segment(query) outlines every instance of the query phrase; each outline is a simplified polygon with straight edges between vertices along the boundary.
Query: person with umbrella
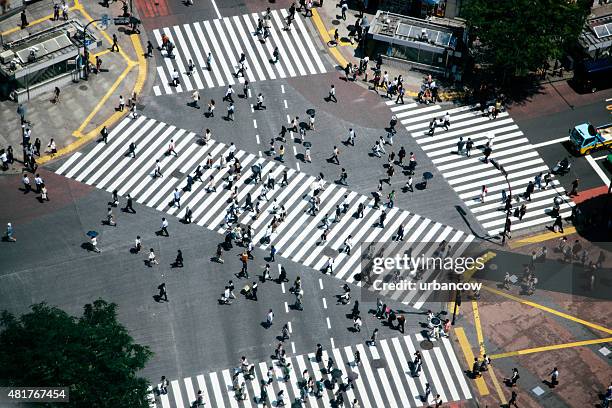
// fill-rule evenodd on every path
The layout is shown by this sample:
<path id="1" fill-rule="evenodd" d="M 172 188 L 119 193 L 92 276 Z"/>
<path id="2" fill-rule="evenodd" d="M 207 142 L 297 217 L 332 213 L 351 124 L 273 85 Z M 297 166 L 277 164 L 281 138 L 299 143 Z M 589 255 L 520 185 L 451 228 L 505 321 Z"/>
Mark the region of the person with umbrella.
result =
<path id="1" fill-rule="evenodd" d="M 92 250 L 98 253 L 100 253 L 101 252 L 99 248 L 97 246 L 97 236 L 99 235 L 98 232 L 94 231 L 88 231 L 87 234 L 88 237 L 90 237 L 90 243 L 92 247 Z"/>

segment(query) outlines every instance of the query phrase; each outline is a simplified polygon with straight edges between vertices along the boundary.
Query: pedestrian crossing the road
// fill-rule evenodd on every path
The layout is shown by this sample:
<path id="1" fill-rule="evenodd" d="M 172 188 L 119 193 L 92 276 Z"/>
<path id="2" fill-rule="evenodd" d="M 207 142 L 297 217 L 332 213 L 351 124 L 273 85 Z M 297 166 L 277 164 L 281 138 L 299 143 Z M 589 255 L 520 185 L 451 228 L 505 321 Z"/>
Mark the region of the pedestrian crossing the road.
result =
<path id="1" fill-rule="evenodd" d="M 211 140 L 205 145 L 195 133 L 141 116 L 136 119 L 125 118 L 109 133 L 108 144 L 99 143 L 86 154 L 77 152 L 61 165 L 57 173 L 110 192 L 117 190 L 120 196 L 130 195 L 137 202 L 181 219 L 185 217 L 187 206 L 191 209 L 193 223 L 224 234 L 228 233 L 231 222 L 252 227 L 254 244 L 265 250 L 274 244 L 278 255 L 311 268 L 323 271 L 332 259 L 333 264 L 326 270 L 340 280 L 361 285 L 361 243 L 390 243 L 385 248 L 386 254 L 399 254 L 410 250 L 414 257 L 422 254 L 429 256 L 444 245 L 448 256 L 460 256 L 473 240 L 474 236 L 397 208 L 382 206 L 374 209 L 374 201 L 367 197 L 348 190 L 343 186 L 325 181 L 287 167 L 280 162 L 265 159 L 238 149 L 234 155 L 239 161 L 243 170 L 230 188 L 230 163 L 221 164 L 235 147 Z M 395 300 L 419 309 L 432 294 L 431 290 L 397 291 L 390 295 Z M 201 180 L 194 180 L 191 189 L 187 189 L 187 175 L 193 176 L 198 165 L 205 165 L 209 160 L 213 167 L 202 170 Z M 253 206 L 259 201 L 261 205 L 259 216 L 245 206 L 247 194 L 251 195 Z M 315 215 L 308 214 L 316 190 L 321 205 Z M 428 270 L 419 278 L 430 282 L 438 277 L 440 271 Z M 136 159 L 127 154 L 128 147 L 132 142 L 139 146 Z M 404 241 L 393 241 L 400 224 L 404 226 Z M 180 193 L 181 208 L 172 204 L 175 187 Z M 177 156 L 165 154 L 171 139 L 175 144 Z M 286 213 L 285 221 L 272 224 L 281 210 L 282 205 Z M 153 177 L 157 159 L 163 177 Z M 260 169 L 261 181 L 255 182 L 253 168 Z M 236 214 L 232 215 L 232 195 L 238 202 Z M 276 181 L 266 194 L 264 188 L 270 178 Z M 324 225 L 328 226 L 327 241 L 321 241 Z M 348 251 L 345 244 L 350 235 L 353 251 Z M 288 176 L 286 186 L 280 186 L 285 170 Z M 379 220 L 384 207 L 386 218 L 382 227 Z M 356 212 L 363 204 L 363 216 L 359 219 Z M 345 210 L 336 215 L 337 206 Z"/>
<path id="2" fill-rule="evenodd" d="M 560 214 L 563 219 L 571 215 L 574 204 L 566 194 L 565 190 L 553 176 L 552 183 L 546 188 L 535 187 L 530 200 L 525 200 L 523 196 L 530 181 L 535 181 L 535 177 L 542 173 L 541 187 L 545 186 L 544 177 L 550 170 L 535 149 L 507 112 L 500 112 L 495 119 L 483 114 L 478 106 L 458 106 L 422 105 L 415 103 L 397 104 L 393 101 L 387 101 L 391 111 L 424 151 L 490 236 L 503 233 L 506 218 L 502 190 L 509 195 L 508 182 L 512 188 L 511 232 L 544 224 L 551 224 L 554 220 L 550 215 L 555 197 L 561 197 Z M 489 139 L 492 151 L 488 159 L 494 159 L 503 166 L 508 175 L 508 179 L 489 162 L 484 162 L 484 147 Z M 447 131 L 441 126 L 436 127 L 433 136 L 429 134 L 430 120 L 443 118 L 448 112 L 450 116 L 450 126 Z M 465 144 L 470 137 L 474 144 L 470 156 L 466 156 L 465 145 L 459 155 L 458 144 L 460 136 Z M 526 204 L 526 212 L 520 220 L 516 211 L 522 204 Z M 482 186 L 486 186 L 487 192 L 483 203 L 481 195 Z"/>
<path id="3" fill-rule="evenodd" d="M 269 20 L 264 18 L 265 13 L 253 13 L 162 28 L 152 30 L 158 46 L 162 46 L 162 37 L 164 33 L 175 47 L 172 53 L 172 57 L 168 57 L 166 50 L 162 50 L 163 66 L 158 66 L 157 71 L 161 85 L 155 85 L 153 89 L 156 95 L 179 93 L 196 89 L 206 89 L 243 83 L 245 79 L 252 82 L 325 73 L 333 69 L 333 65 L 320 55 L 317 40 L 311 37 L 307 28 L 309 21 L 297 13 L 290 31 L 283 30 L 285 18 L 288 14 L 286 9 L 271 11 Z M 270 25 L 270 36 L 262 43 L 256 33 L 259 19 L 264 19 Z M 244 76 L 236 77 L 236 73 L 242 52 L 246 56 Z M 171 84 L 175 69 L 179 75 L 179 83 L 176 87 Z M 193 60 L 194 68 L 193 72 L 188 72 L 189 60 Z M 207 66 L 207 57 L 210 52 L 212 59 L 209 70 Z M 274 51 L 278 47 L 278 62 L 275 62 Z"/>
<path id="4" fill-rule="evenodd" d="M 167 394 L 154 393 L 158 408 L 182 408 L 191 407 L 200 391 L 204 407 L 242 407 L 277 406 L 276 395 L 283 389 L 286 406 L 302 396 L 301 386 L 311 378 L 315 381 L 320 380 L 328 385 L 332 378 L 326 369 L 328 358 L 332 358 L 334 362 L 332 370 L 339 369 L 343 375 L 333 390 L 324 387 L 320 399 L 309 389 L 302 395 L 310 407 L 334 407 L 330 401 L 339 390 L 340 382 L 347 384 L 347 376 L 355 377 L 352 388 L 347 387 L 343 397 L 347 403 L 357 399 L 363 408 L 403 407 L 426 407 L 438 393 L 443 402 L 471 400 L 472 395 L 465 376 L 449 340 L 445 338 L 435 341 L 433 349 L 423 350 L 419 345 L 423 338 L 418 334 L 380 340 L 376 346 L 365 346 L 361 344 L 337 348 L 324 352 L 322 362 L 317 362 L 314 354 L 292 356 L 286 359 L 292 366 L 288 381 L 284 381 L 278 361 L 254 363 L 254 378 L 246 380 L 241 372 L 237 378 L 238 384 L 245 383 L 244 400 L 237 400 L 231 379 L 236 371 L 228 369 L 218 372 L 206 373 L 170 381 Z M 272 366 L 275 374 L 270 384 L 265 387 L 269 398 L 263 406 L 260 402 L 262 380 L 268 382 L 268 368 Z M 414 374 L 413 357 L 416 350 L 420 350 L 422 357 L 422 365 L 418 376 Z M 355 351 L 360 353 L 361 364 L 355 364 Z M 431 394 L 425 396 L 425 384 L 430 384 Z"/>

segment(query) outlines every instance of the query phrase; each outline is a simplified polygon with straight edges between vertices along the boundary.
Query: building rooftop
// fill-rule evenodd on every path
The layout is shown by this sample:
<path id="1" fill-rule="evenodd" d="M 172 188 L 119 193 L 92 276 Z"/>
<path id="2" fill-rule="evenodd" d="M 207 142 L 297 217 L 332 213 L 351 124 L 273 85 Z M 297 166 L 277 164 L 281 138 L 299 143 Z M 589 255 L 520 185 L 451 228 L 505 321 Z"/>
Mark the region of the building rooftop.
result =
<path id="1" fill-rule="evenodd" d="M 461 33 L 464 28 L 464 22 L 441 18 L 433 18 L 426 20 L 387 12 L 379 10 L 371 24 L 369 32 L 375 39 L 397 43 L 405 43 L 407 42 L 428 44 L 430 46 L 435 47 L 455 49 L 459 38 L 461 38 Z"/>
<path id="2" fill-rule="evenodd" d="M 62 24 L 37 32 L 33 33 L 26 37 L 4 44 L 0 54 L 0 73 L 9 78 L 18 78 L 65 60 L 76 57 L 79 53 L 79 49 L 82 45 L 82 34 L 83 26 L 73 19 Z M 87 36 L 87 43 L 96 40 L 88 31 Z"/>
<path id="3" fill-rule="evenodd" d="M 585 27 L 579 38 L 580 43 L 587 52 L 591 53 L 600 50 L 605 50 L 612 47 L 612 13 L 607 14 L 594 17 L 588 18 L 586 22 Z"/>

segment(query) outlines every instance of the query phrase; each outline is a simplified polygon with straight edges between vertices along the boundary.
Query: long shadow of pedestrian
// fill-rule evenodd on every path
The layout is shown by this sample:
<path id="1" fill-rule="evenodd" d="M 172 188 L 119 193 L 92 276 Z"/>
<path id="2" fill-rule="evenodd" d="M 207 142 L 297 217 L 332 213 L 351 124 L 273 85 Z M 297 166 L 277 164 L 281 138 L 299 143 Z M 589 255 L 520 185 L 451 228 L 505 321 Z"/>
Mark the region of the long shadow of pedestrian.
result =
<path id="1" fill-rule="evenodd" d="M 81 248 L 86 250 L 89 251 L 94 251 L 93 245 L 89 242 L 84 242 L 81 244 Z"/>

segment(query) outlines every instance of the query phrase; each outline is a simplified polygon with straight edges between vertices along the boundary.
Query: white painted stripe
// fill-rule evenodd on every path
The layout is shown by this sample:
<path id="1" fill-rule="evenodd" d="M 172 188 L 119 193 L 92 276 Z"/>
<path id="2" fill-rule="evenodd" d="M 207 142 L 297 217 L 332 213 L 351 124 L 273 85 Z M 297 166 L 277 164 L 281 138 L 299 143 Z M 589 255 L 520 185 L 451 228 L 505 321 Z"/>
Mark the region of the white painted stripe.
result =
<path id="1" fill-rule="evenodd" d="M 432 389 L 432 393 L 436 393 L 439 394 L 443 402 L 448 402 L 443 386 L 438 375 L 437 370 L 430 355 L 430 350 L 421 350 L 421 354 L 424 360 L 423 365 L 423 370 L 427 369 L 430 376 L 433 384 L 430 384 Z M 417 340 L 423 336 L 417 335 Z"/>
<path id="2" fill-rule="evenodd" d="M 193 57 L 192 57 L 179 26 L 175 25 L 173 28 L 178 41 L 182 49 L 181 50 L 185 57 L 185 70 L 187 73 L 190 58 L 193 62 Z M 197 89 L 203 89 L 204 87 L 203 83 L 200 78 L 198 70 L 194 69 L 190 77 L 194 79 Z"/>
<path id="3" fill-rule="evenodd" d="M 100 177 L 108 171 L 110 167 L 114 164 L 117 159 L 121 159 L 123 156 L 120 151 L 112 152 L 115 154 L 109 155 L 102 161 L 98 161 L 97 164 L 102 164 L 98 169 L 93 175 L 88 178 L 86 182 L 91 185 L 95 183 L 98 179 Z M 154 120 L 150 119 L 139 128 L 138 132 L 133 135 L 132 140 L 140 138 L 155 122 Z M 107 149 L 106 153 L 111 152 L 111 149 Z"/>
<path id="4" fill-rule="evenodd" d="M 213 7 L 217 16 L 217 18 L 221 18 L 221 15 L 217 6 L 215 0 L 211 0 Z"/>
<path id="5" fill-rule="evenodd" d="M 178 71 L 187 90 L 187 91 L 191 91 L 194 89 L 192 85 L 189 77 L 186 73 L 186 68 L 182 60 L 181 55 L 178 51 L 180 51 L 177 49 L 177 52 L 173 54 L 174 56 L 174 60 L 178 67 Z M 172 35 L 171 30 L 167 27 L 162 29 L 172 43 L 176 44 L 176 42 Z"/>
<path id="6" fill-rule="evenodd" d="M 213 71 L 216 75 L 215 68 L 220 67 L 226 79 L 229 84 L 235 84 L 233 73 L 226 63 L 225 58 L 223 54 L 220 46 L 215 36 L 212 26 L 209 21 L 203 21 L 204 30 L 208 35 L 215 52 L 213 56 L 213 63 L 215 63 L 215 66 L 213 66 Z M 232 65 L 231 59 L 229 64 Z M 196 28 L 197 31 L 197 25 Z"/>
<path id="7" fill-rule="evenodd" d="M 271 36 L 275 47 L 278 47 L 279 53 L 279 61 L 276 65 L 280 65 L 279 73 L 283 65 L 288 72 L 288 76 L 292 77 L 296 77 L 296 73 L 291 63 L 291 61 L 285 49 L 283 42 L 277 32 L 282 32 L 283 27 L 281 22 L 281 26 L 277 26 L 278 19 L 274 19 L 274 10 L 270 22 L 271 26 Z M 284 86 L 285 85 L 281 85 L 281 93 L 285 94 Z"/>
<path id="8" fill-rule="evenodd" d="M 442 338 L 442 342 L 454 373 L 459 382 L 460 387 L 462 391 L 464 398 L 471 399 L 472 397 L 469 387 L 467 383 L 462 369 L 461 368 L 455 353 L 450 342 L 447 338 Z"/>
<path id="9" fill-rule="evenodd" d="M 461 398 L 456 388 L 452 377 L 450 374 L 450 369 L 446 362 L 442 353 L 440 347 L 433 347 L 433 353 L 436 358 L 437 362 L 441 369 L 441 372 L 445 380 L 452 398 L 454 400 L 458 400 Z"/>
<path id="10" fill-rule="evenodd" d="M 155 96 L 159 96 L 161 95 L 161 91 L 159 87 L 160 86 L 155 85 L 154 87 L 153 85 L 153 89 Z"/>
<path id="11" fill-rule="evenodd" d="M 171 94 L 172 93 L 172 89 L 170 85 L 170 82 L 166 76 L 163 67 L 156 67 L 156 68 L 165 93 L 167 94 Z"/>
<path id="12" fill-rule="evenodd" d="M 399 113 L 395 115 L 402 125 L 410 123 L 421 119 L 419 117 L 412 119 L 402 119 L 410 116 L 414 116 L 423 113 L 440 110 L 442 108 L 438 105 L 432 105 L 424 107 Z"/>
<path id="13" fill-rule="evenodd" d="M 410 407 L 411 405 L 407 397 L 407 393 L 405 391 L 398 371 L 392 354 L 386 339 L 380 340 L 380 345 L 383 351 L 387 364 L 388 369 L 391 373 L 392 378 L 399 395 L 402 407 Z"/>
<path id="14" fill-rule="evenodd" d="M 406 358 L 406 354 L 404 352 L 398 337 L 394 337 L 396 338 L 391 339 L 394 349 L 393 355 L 397 356 L 400 364 L 400 367 L 409 386 L 408 390 L 405 392 L 412 394 L 413 405 L 422 406 L 423 404 L 420 397 L 420 393 L 416 384 L 411 374 L 410 367 Z"/>
<path id="15" fill-rule="evenodd" d="M 362 370 L 360 370 L 359 366 L 355 365 L 354 360 L 354 353 L 350 346 L 346 346 L 344 349 L 347 360 L 352 362 L 350 363 L 346 363 L 351 365 L 351 370 L 358 374 L 357 380 L 353 380 L 359 395 L 358 399 L 360 402 L 362 407 L 372 407 L 371 403 L 370 403 L 366 387 L 365 387 L 362 376 Z M 368 358 L 365 355 L 364 358 Z"/>
<path id="16" fill-rule="evenodd" d="M 600 178 L 606 187 L 610 185 L 610 180 L 602 169 L 595 161 L 591 155 L 586 155 L 585 157 L 586 161 L 590 164 L 595 172 Z"/>
<path id="17" fill-rule="evenodd" d="M 516 232 L 518 230 L 522 229 L 536 226 L 544 224 L 552 223 L 554 220 L 548 217 L 540 218 L 531 221 L 519 223 L 515 225 L 514 223 L 512 226 L 512 232 Z M 489 235 L 494 235 L 498 234 L 502 232 L 504 228 L 497 228 L 487 231 Z M 568 218 L 572 213 L 571 209 L 570 211 L 561 211 L 560 215 L 561 215 L 562 219 Z"/>
<path id="18" fill-rule="evenodd" d="M 232 44 L 235 48 L 237 59 L 235 66 L 237 73 L 238 67 L 238 63 L 241 53 L 245 53 L 246 58 L 244 62 L 246 69 L 245 76 L 248 77 L 249 81 L 253 82 L 256 80 L 253 72 L 253 68 L 255 68 L 261 80 L 266 79 L 263 77 L 263 73 L 257 62 L 256 58 L 251 58 L 250 59 L 248 49 L 246 53 L 242 48 L 234 31 L 233 25 L 231 20 L 227 17 L 222 20 L 224 26 L 228 32 Z M 241 28 L 239 20 L 234 22 Z M 247 41 L 248 48 L 250 49 L 250 46 Z"/>
<path id="19" fill-rule="evenodd" d="M 335 195 L 329 198 L 325 206 L 321 207 L 317 215 L 309 219 L 305 218 L 304 221 L 308 220 L 307 223 L 301 224 L 299 228 L 301 231 L 297 237 L 293 238 L 291 243 L 287 248 L 283 250 L 283 256 L 289 258 L 293 252 L 300 246 L 303 248 L 305 241 L 314 228 L 318 228 L 319 224 L 323 221 L 324 217 L 327 217 L 328 213 L 334 213 L 334 209 L 336 204 L 343 196 L 346 192 L 345 188 L 340 188 L 335 191 Z M 316 237 L 317 233 L 312 234 Z"/>
<path id="20" fill-rule="evenodd" d="M 374 407 L 386 407 L 386 405 L 381 398 L 383 394 L 379 390 L 377 383 L 375 379 L 374 373 L 370 365 L 368 358 L 368 354 L 362 344 L 357 344 L 356 347 L 360 353 L 363 369 L 362 371 L 367 379 L 367 382 L 370 387 L 373 396 L 375 401 Z"/>
<path id="21" fill-rule="evenodd" d="M 157 142 L 152 144 L 145 152 L 137 153 L 137 158 L 134 164 L 110 185 L 109 189 L 113 190 L 120 186 L 124 179 L 128 178 L 127 182 L 119 189 L 119 195 L 125 195 L 128 191 L 142 176 L 150 174 L 151 165 L 144 165 L 150 155 L 157 151 L 159 144 L 165 143 L 166 139 L 177 129 L 173 126 L 171 126 L 165 130 L 163 134 L 157 138 Z M 139 169 L 136 173 L 132 174 L 133 169 Z M 148 179 L 143 181 L 145 184 L 151 180 Z M 151 158 L 154 164 L 155 158 Z M 134 196 L 133 191 L 131 191 L 132 196 Z"/>
<path id="22" fill-rule="evenodd" d="M 353 215 L 359 203 L 368 200 L 363 196 L 359 196 L 357 201 L 353 202 L 357 194 L 353 192 L 349 193 L 348 200 L 350 204 L 349 208 L 338 223 L 330 230 L 328 237 L 328 242 L 333 242 L 337 233 L 344 231 L 344 225 L 353 220 Z M 316 247 L 312 249 L 308 258 L 302 262 L 304 265 L 308 266 L 316 259 L 320 259 L 319 256 L 325 247 L 326 243 L 322 243 Z M 348 226 L 355 228 L 359 221 L 354 221 Z M 339 243 L 341 244 L 345 238 Z"/>
<path id="23" fill-rule="evenodd" d="M 263 55 L 263 61 L 267 62 L 268 60 L 265 56 L 261 49 L 261 45 L 257 42 L 255 42 L 255 46 L 258 52 L 256 52 L 251 45 L 251 36 L 247 35 L 240 21 L 240 17 L 234 15 L 233 20 L 239 35 L 247 49 L 246 56 L 250 68 L 251 64 L 255 69 L 260 81 L 267 79 L 265 75 L 261 68 L 257 59 L 257 54 Z M 268 73 L 271 79 L 277 79 L 273 71 Z M 225 22 L 228 23 L 229 19 Z M 266 65 L 264 63 L 264 68 Z M 260 45 L 259 47 L 256 45 Z"/>
<path id="24" fill-rule="evenodd" d="M 270 30 L 272 42 L 267 40 L 264 45 L 266 48 L 267 53 L 263 52 L 259 55 L 267 66 L 275 67 L 278 74 L 281 79 L 286 77 L 284 70 L 280 61 L 280 47 L 279 50 L 279 62 L 275 63 L 270 61 L 274 52 L 272 41 L 276 42 L 276 37 L 273 35 L 275 31 L 272 20 L 270 20 Z M 256 22 L 257 21 L 258 15 L 254 13 L 252 16 Z M 256 40 L 252 37 L 251 37 L 254 42 Z"/>
<path id="25" fill-rule="evenodd" d="M 333 348 L 332 351 L 336 365 L 344 374 L 348 374 L 350 370 L 349 363 L 345 364 L 343 360 L 341 351 L 337 348 Z M 346 388 L 346 396 L 348 401 L 351 402 L 355 399 L 355 394 L 351 388 Z"/>
<path id="26" fill-rule="evenodd" d="M 207 58 L 209 52 L 212 55 L 211 70 L 217 82 L 218 86 L 224 86 L 224 81 L 219 68 L 216 57 L 212 50 L 209 46 L 200 24 L 199 22 L 195 22 L 193 25 L 199 40 L 202 45 L 204 53 L 204 58 Z M 211 75 L 205 74 L 208 84 L 208 80 Z M 207 31 L 210 29 L 205 27 Z M 214 87 L 213 83 L 210 87 Z"/>
<path id="27" fill-rule="evenodd" d="M 183 27 L 187 36 L 189 43 L 193 47 L 197 63 L 201 70 L 204 78 L 209 89 L 210 88 L 215 87 L 211 77 L 210 72 L 206 69 L 206 65 L 207 45 L 204 49 L 204 56 L 200 51 L 199 45 L 192 31 L 190 24 L 184 24 Z M 197 23 L 195 23 L 194 26 L 195 28 Z"/>
<path id="28" fill-rule="evenodd" d="M 216 33 L 219 38 L 229 60 L 230 66 L 231 64 L 230 74 L 233 78 L 233 74 L 236 70 L 238 65 L 237 61 L 233 52 L 234 50 L 231 46 L 226 36 L 221 23 L 221 20 L 216 19 L 212 21 L 216 29 Z M 241 77 L 237 79 L 240 83 L 244 82 L 244 78 Z M 205 20 L 204 24 L 206 25 L 209 22 Z M 210 33 L 211 37 L 212 39 L 212 33 Z M 219 51 L 216 52 L 219 54 Z"/>
<path id="29" fill-rule="evenodd" d="M 306 48 L 298 35 L 297 29 L 293 29 L 289 31 L 289 32 L 293 39 L 299 51 L 299 53 L 295 56 L 299 55 L 302 57 L 308 68 L 311 74 L 317 74 L 316 70 L 310 60 L 310 56 L 308 53 Z M 285 19 L 288 14 L 285 9 L 281 9 L 280 11 Z M 298 14 L 295 15 L 295 20 L 298 20 L 300 18 Z"/>
<path id="30" fill-rule="evenodd" d="M 162 52 L 162 58 L 164 62 L 168 72 L 170 79 L 174 70 L 174 67 L 171 61 L 171 58 L 167 58 L 167 52 L 163 51 Z M 161 48 L 162 44 L 161 35 L 160 31 L 158 29 L 154 29 L 153 31 L 154 35 L 159 47 Z M 183 91 L 182 86 L 179 84 L 178 86 L 174 87 L 175 91 L 179 93 Z"/>
<path id="31" fill-rule="evenodd" d="M 302 15 L 296 14 L 295 20 L 305 42 L 306 48 L 310 50 L 314 61 L 318 68 L 320 73 L 325 73 L 327 71 L 318 53 L 318 48 L 312 43 L 311 37 L 302 20 Z"/>
<path id="32" fill-rule="evenodd" d="M 276 76 L 270 65 L 264 49 L 262 47 L 260 42 L 255 38 L 254 38 L 252 33 L 256 31 L 251 20 L 250 19 L 248 13 L 242 16 L 245 24 L 249 33 L 245 33 L 240 19 L 237 15 L 233 17 L 235 23 L 239 30 L 243 40 L 248 48 L 251 55 L 251 59 L 256 66 L 256 69 L 261 80 L 265 80 L 266 76 L 259 64 L 257 57 L 258 55 L 261 59 L 262 63 L 268 75 L 269 79 L 276 79 Z M 254 43 L 255 49 L 252 46 Z"/>
<path id="33" fill-rule="evenodd" d="M 161 396 L 160 394 L 160 398 L 162 405 L 163 408 L 170 408 L 170 403 L 169 398 L 167 394 L 162 394 Z"/>
<path id="34" fill-rule="evenodd" d="M 66 161 L 65 161 L 63 165 L 58 168 L 55 173 L 60 175 L 65 171 L 78 159 L 83 155 L 82 153 L 77 151 Z"/>
<path id="35" fill-rule="evenodd" d="M 196 394 L 194 391 L 193 385 L 192 381 L 190 377 L 186 377 L 185 379 L 184 377 L 184 383 L 186 390 L 188 398 L 188 403 L 190 407 L 192 404 L 196 399 Z"/>
<path id="36" fill-rule="evenodd" d="M 546 146 L 564 142 L 569 140 L 569 136 L 564 136 L 564 137 L 546 141 L 544 142 L 533 144 L 533 148 L 538 148 Z"/>
<path id="37" fill-rule="evenodd" d="M 126 131 L 121 133 L 118 137 L 112 139 L 110 145 L 99 144 L 95 146 L 92 152 L 96 152 L 95 158 L 89 166 L 77 176 L 76 175 L 75 180 L 80 181 L 84 180 L 87 175 L 96 168 L 96 165 L 103 162 L 123 140 L 127 139 L 130 134 L 146 119 L 143 115 L 135 121 L 131 122 L 131 126 Z M 85 162 L 91 159 L 90 153 L 84 159 Z M 73 173 L 72 171 L 67 174 L 67 177 L 72 177 Z"/>
<path id="38" fill-rule="evenodd" d="M 211 406 L 211 404 L 206 385 L 204 376 L 202 375 L 197 375 L 196 379 L 197 379 L 199 390 L 201 390 L 202 391 L 203 399 L 205 403 L 205 406 Z"/>
<path id="39" fill-rule="evenodd" d="M 172 382 L 171 380 L 171 385 L 175 402 L 177 407 L 183 407 L 185 406 L 183 402 L 179 383 L 177 380 L 173 380 Z"/>
<path id="40" fill-rule="evenodd" d="M 158 145 L 164 142 L 163 137 L 155 137 L 160 130 L 167 125 L 161 121 L 142 141 L 135 138 L 132 139 L 137 146 L 138 150 L 138 145 L 145 146 L 149 146 L 146 152 L 136 152 L 137 159 L 132 158 L 132 156 L 125 157 L 121 159 L 123 163 L 115 166 L 112 171 L 108 173 L 106 177 L 97 184 L 99 189 L 106 185 L 112 180 L 112 187 L 117 185 L 128 176 L 133 176 L 133 170 L 138 169 L 138 165 L 144 161 L 150 153 L 154 151 Z M 128 168 L 124 168 L 126 163 Z M 118 176 L 119 172 L 123 173 L 119 176 Z M 153 141 L 150 140 L 154 137 Z M 114 188 L 110 190 L 111 192 Z"/>
<path id="41" fill-rule="evenodd" d="M 299 71 L 300 75 L 306 75 L 306 71 L 303 66 L 302 63 L 298 57 L 299 53 L 295 49 L 291 40 L 288 32 L 283 30 L 282 29 L 283 26 L 282 19 L 277 10 L 272 10 L 272 15 L 277 24 L 277 27 L 281 27 L 278 32 L 283 39 L 289 53 L 296 64 L 297 68 Z M 288 63 L 288 58 L 285 57 L 283 62 Z"/>
<path id="42" fill-rule="evenodd" d="M 235 397 L 235 393 L 232 389 L 232 378 L 230 373 L 228 369 L 222 371 L 223 382 L 221 383 L 225 392 L 225 395 L 228 396 L 229 401 L 232 408 L 240 408 Z"/>

